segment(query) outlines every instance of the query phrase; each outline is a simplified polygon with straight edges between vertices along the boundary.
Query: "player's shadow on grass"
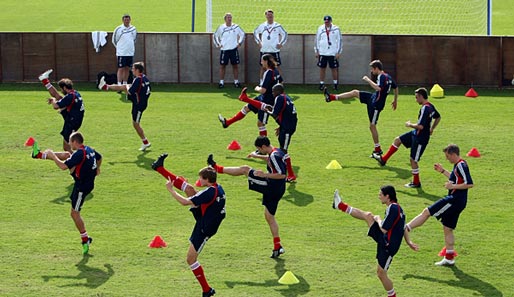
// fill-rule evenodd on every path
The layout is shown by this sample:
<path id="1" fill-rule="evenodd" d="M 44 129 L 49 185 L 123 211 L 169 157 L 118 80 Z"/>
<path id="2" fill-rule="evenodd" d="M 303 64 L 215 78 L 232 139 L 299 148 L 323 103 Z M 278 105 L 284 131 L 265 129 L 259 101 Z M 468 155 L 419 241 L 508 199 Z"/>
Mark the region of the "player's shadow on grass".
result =
<path id="1" fill-rule="evenodd" d="M 153 170 L 151 166 L 152 164 L 156 159 L 152 159 L 147 157 L 146 155 L 151 151 L 147 150 L 143 152 L 141 152 L 138 156 L 137 154 L 137 159 L 133 161 L 109 162 L 108 163 L 109 165 L 124 164 L 134 164 L 139 167 L 145 169 L 149 170 Z"/>
<path id="2" fill-rule="evenodd" d="M 127 95 L 125 93 L 121 92 L 120 94 L 119 92 L 119 101 L 123 103 L 132 103 L 132 101 L 128 99 Z"/>
<path id="3" fill-rule="evenodd" d="M 352 168 L 357 168 L 369 170 L 387 170 L 396 173 L 396 178 L 407 180 L 412 177 L 411 170 L 409 169 L 401 168 L 389 166 L 385 166 L 381 167 L 377 164 L 375 160 L 371 159 L 371 160 L 375 162 L 374 167 L 373 165 L 367 166 L 348 166 Z"/>
<path id="4" fill-rule="evenodd" d="M 225 281 L 226 285 L 230 288 L 232 288 L 237 285 L 240 285 L 252 287 L 257 287 L 272 288 L 284 296 L 293 297 L 307 294 L 310 290 L 310 285 L 302 276 L 295 274 L 296 278 L 300 281 L 296 284 L 286 285 L 282 285 L 277 282 L 283 275 L 287 270 L 285 267 L 285 260 L 280 258 L 276 259 L 272 259 L 277 263 L 275 265 L 276 279 L 266 280 L 262 282 L 256 282 L 234 281 Z"/>
<path id="5" fill-rule="evenodd" d="M 306 206 L 312 203 L 314 199 L 314 196 L 310 194 L 298 191 L 296 188 L 297 182 L 293 182 L 295 183 L 290 183 L 287 187 L 287 191 L 285 195 L 281 198 L 296 205 L 297 206 L 302 206 L 300 207 Z M 300 167 L 294 166 L 293 166 L 294 171 L 297 177 L 298 175 L 299 177 Z"/>
<path id="6" fill-rule="evenodd" d="M 422 276 L 410 274 L 403 275 L 403 279 L 415 278 L 415 279 L 439 283 L 447 285 L 454 287 L 475 291 L 474 296 L 477 292 L 480 296 L 495 297 L 503 296 L 503 293 L 496 288 L 492 285 L 473 276 L 469 275 L 465 273 L 456 266 L 442 268 L 450 269 L 454 274 L 457 280 L 451 280 L 445 279 L 446 272 L 441 274 L 441 279 L 427 276 Z"/>
<path id="7" fill-rule="evenodd" d="M 60 197 L 56 198 L 51 201 L 52 203 L 61 205 L 64 204 L 68 204 L 71 202 L 70 197 L 73 190 L 74 184 L 75 183 L 72 183 L 66 187 L 66 192 L 68 193 Z M 86 200 L 84 201 L 88 201 L 94 198 L 94 194 L 92 192 L 86 196 Z"/>
<path id="8" fill-rule="evenodd" d="M 81 261 L 75 265 L 79 271 L 78 275 L 72 276 L 42 276 L 43 280 L 47 282 L 51 279 L 64 279 L 75 280 L 75 283 L 67 284 L 59 287 L 84 287 L 88 288 L 93 289 L 97 288 L 107 282 L 115 273 L 110 264 L 104 264 L 106 271 L 102 269 L 93 267 L 87 265 L 89 259 L 94 256 L 87 254 L 83 256 Z"/>
<path id="9" fill-rule="evenodd" d="M 419 198 L 424 198 L 426 199 L 434 202 L 438 200 L 444 196 L 439 196 L 427 193 L 422 189 L 424 188 L 414 188 L 416 189 L 402 190 L 397 189 L 397 192 L 402 194 L 404 196 L 409 196 Z"/>

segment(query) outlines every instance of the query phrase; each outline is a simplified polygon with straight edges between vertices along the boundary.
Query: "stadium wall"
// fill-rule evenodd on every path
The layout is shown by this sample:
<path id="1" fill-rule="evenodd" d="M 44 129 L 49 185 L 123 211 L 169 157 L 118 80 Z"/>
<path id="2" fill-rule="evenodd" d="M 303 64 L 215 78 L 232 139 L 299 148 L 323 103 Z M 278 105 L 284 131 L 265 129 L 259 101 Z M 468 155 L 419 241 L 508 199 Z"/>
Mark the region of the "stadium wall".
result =
<path id="1" fill-rule="evenodd" d="M 363 84 L 362 76 L 369 74 L 368 64 L 371 59 L 382 59 L 385 69 L 402 85 L 429 85 L 436 83 L 443 85 L 465 85 L 502 87 L 510 84 L 514 70 L 514 37 L 427 36 L 385 35 L 343 35 L 344 49 L 340 63 L 340 83 L 345 84 Z M 94 48 L 90 33 L 0 33 L 0 82 L 35 82 L 39 73 L 48 68 L 54 68 L 53 79 L 69 77 L 76 81 L 94 82 L 98 72 L 103 71 L 116 73 L 115 49 L 110 42 L 111 35 L 107 36 L 108 43 L 97 52 Z M 219 50 L 212 45 L 210 33 L 140 33 L 137 40 L 135 61 L 145 61 L 147 73 L 152 82 L 175 83 L 218 83 Z M 317 84 L 320 80 L 314 52 L 314 35 L 291 34 L 281 53 L 283 74 L 287 83 L 296 84 Z M 240 80 L 249 84 L 258 83 L 259 51 L 249 33 L 241 50 Z M 231 68 L 227 67 L 227 83 L 231 81 Z M 327 80 L 332 77 L 328 72 Z"/>

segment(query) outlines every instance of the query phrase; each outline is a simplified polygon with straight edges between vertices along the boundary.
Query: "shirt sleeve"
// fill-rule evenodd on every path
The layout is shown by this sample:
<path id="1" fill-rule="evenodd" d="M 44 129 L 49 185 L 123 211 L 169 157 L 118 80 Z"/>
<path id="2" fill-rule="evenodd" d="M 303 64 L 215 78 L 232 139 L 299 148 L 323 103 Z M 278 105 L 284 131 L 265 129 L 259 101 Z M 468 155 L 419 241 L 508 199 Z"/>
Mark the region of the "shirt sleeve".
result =
<path id="1" fill-rule="evenodd" d="M 280 95 L 275 98 L 272 114 L 275 117 L 279 116 L 280 113 L 284 106 L 284 101 L 285 103 L 284 97 L 281 95 Z"/>
<path id="2" fill-rule="evenodd" d="M 142 78 L 140 77 L 136 77 L 133 81 L 133 82 L 130 87 L 128 91 L 129 94 L 131 95 L 136 94 L 139 89 L 141 86 L 142 82 Z"/>
<path id="3" fill-rule="evenodd" d="M 79 149 L 72 154 L 71 157 L 64 161 L 65 165 L 70 169 L 79 164 L 83 161 L 84 157 L 84 151 L 81 149 Z"/>
<path id="4" fill-rule="evenodd" d="M 196 206 L 200 206 L 198 205 L 209 203 L 214 198 L 215 190 L 212 186 L 202 191 L 198 192 L 193 196 L 190 199 L 193 203 Z"/>
<path id="5" fill-rule="evenodd" d="M 63 108 L 68 106 L 72 103 L 73 97 L 73 95 L 71 94 L 67 94 L 61 99 L 56 102 L 56 104 L 60 107 L 58 108 Z"/>

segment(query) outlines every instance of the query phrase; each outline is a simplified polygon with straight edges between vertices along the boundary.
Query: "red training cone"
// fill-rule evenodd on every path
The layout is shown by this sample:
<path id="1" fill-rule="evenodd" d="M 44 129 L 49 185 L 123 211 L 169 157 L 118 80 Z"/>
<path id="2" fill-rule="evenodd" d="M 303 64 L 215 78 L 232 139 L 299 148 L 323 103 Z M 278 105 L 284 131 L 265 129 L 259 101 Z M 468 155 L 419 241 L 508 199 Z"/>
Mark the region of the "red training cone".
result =
<path id="1" fill-rule="evenodd" d="M 195 183 L 195 186 L 200 187 L 202 186 L 199 178 Z"/>
<path id="2" fill-rule="evenodd" d="M 481 157 L 481 155 L 478 150 L 474 147 L 467 153 L 467 156 L 472 157 L 477 157 L 475 158 Z"/>
<path id="3" fill-rule="evenodd" d="M 446 256 L 446 247 L 443 247 L 441 251 L 439 252 L 438 256 L 442 256 L 442 257 Z M 457 254 L 456 250 L 454 250 L 454 255 L 455 257 L 458 256 L 458 252 Z"/>
<path id="4" fill-rule="evenodd" d="M 473 98 L 478 97 L 478 93 L 472 88 L 470 88 L 465 94 L 466 97 L 471 97 Z"/>
<path id="5" fill-rule="evenodd" d="M 153 239 L 149 244 L 148 246 L 151 248 L 158 248 L 167 247 L 167 243 L 163 240 L 161 236 L 156 235 Z"/>
<path id="6" fill-rule="evenodd" d="M 24 145 L 27 146 L 32 146 L 34 144 L 35 140 L 33 137 L 29 137 L 26 141 Z"/>
<path id="7" fill-rule="evenodd" d="M 241 149 L 241 145 L 235 140 L 234 140 L 228 145 L 227 149 L 230 150 L 239 150 Z"/>

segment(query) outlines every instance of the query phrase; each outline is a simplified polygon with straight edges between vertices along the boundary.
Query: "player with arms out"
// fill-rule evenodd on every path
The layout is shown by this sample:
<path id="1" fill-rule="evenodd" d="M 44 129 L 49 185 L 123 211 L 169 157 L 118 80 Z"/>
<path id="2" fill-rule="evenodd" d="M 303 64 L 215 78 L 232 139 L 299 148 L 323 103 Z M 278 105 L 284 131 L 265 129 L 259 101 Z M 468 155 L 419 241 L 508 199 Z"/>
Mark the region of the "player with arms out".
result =
<path id="1" fill-rule="evenodd" d="M 133 126 L 136 132 L 141 139 L 142 144 L 139 150 L 144 151 L 151 146 L 151 144 L 146 137 L 143 129 L 140 124 L 141 118 L 148 105 L 148 101 L 151 94 L 150 82 L 144 73 L 145 69 L 143 62 L 137 62 L 133 64 L 132 69 L 135 77 L 132 84 L 122 85 L 108 85 L 105 81 L 105 77 L 102 77 L 99 82 L 98 89 L 106 91 L 114 91 L 118 92 L 120 91 L 128 94 L 129 101 L 132 101 L 132 120 Z"/>
<path id="2" fill-rule="evenodd" d="M 376 83 L 367 76 L 361 78 L 370 85 L 375 91 L 374 93 L 364 91 L 354 90 L 336 95 L 329 93 L 327 88 L 324 89 L 326 103 L 329 102 L 341 99 L 359 98 L 361 103 L 366 104 L 370 126 L 369 126 L 374 144 L 374 149 L 372 153 L 380 155 L 383 153 L 379 141 L 379 135 L 376 127 L 380 113 L 383 109 L 385 105 L 386 99 L 391 90 L 394 90 L 394 98 L 391 104 L 394 111 L 397 108 L 398 88 L 396 83 L 388 73 L 384 72 L 382 62 L 379 60 L 375 60 L 369 63 L 372 74 L 378 76 Z"/>
<path id="3" fill-rule="evenodd" d="M 405 216 L 402 208 L 398 203 L 395 189 L 392 185 L 381 186 L 378 196 L 379 201 L 386 206 L 385 216 L 383 220 L 378 215 L 352 207 L 343 201 L 339 195 L 339 191 L 335 189 L 332 207 L 350 215 L 354 218 L 366 221 L 369 228 L 368 234 L 377 244 L 377 249 L 376 258 L 378 263 L 377 268 L 377 275 L 381 282 L 389 297 L 396 297 L 396 293 L 392 281 L 388 276 L 388 270 L 393 259 L 400 247 L 403 237 L 411 249 L 418 251 L 418 246 L 412 243 L 407 232 L 404 232 L 405 222 Z"/>
<path id="4" fill-rule="evenodd" d="M 398 136 L 394 139 L 393 143 L 385 154 L 381 155 L 376 153 L 371 154 L 375 160 L 376 159 L 381 166 L 385 166 L 390 157 L 395 153 L 402 144 L 407 148 L 410 148 L 410 160 L 413 178 L 412 182 L 404 185 L 409 188 L 420 188 L 421 184 L 419 176 L 419 166 L 418 164 L 429 142 L 431 136 L 434 130 L 438 125 L 441 119 L 441 116 L 432 103 L 428 101 L 428 91 L 424 88 L 419 88 L 415 90 L 415 99 L 418 104 L 422 106 L 419 112 L 418 121 L 415 123 L 408 121 L 405 124 L 406 127 L 415 129 Z M 432 125 L 432 118 L 434 122 Z"/>
<path id="5" fill-rule="evenodd" d="M 51 95 L 51 97 L 47 99 L 47 103 L 60 113 L 64 120 L 63 128 L 60 133 L 63 137 L 63 150 L 72 153 L 73 151 L 69 143 L 70 135 L 74 132 L 78 131 L 82 124 L 85 111 L 85 107 L 80 93 L 74 89 L 72 80 L 68 78 L 63 78 L 57 83 L 63 95 L 63 97 L 50 82 L 49 77 L 53 70 L 49 69 L 40 75 L 39 79 Z M 33 148 L 36 152 L 39 148 L 37 142 L 35 142 Z"/>
<path id="6" fill-rule="evenodd" d="M 276 63 L 272 55 L 268 54 L 262 55 L 262 64 L 265 71 L 263 75 L 262 83 L 253 89 L 260 94 L 256 99 L 257 100 L 262 102 L 267 105 L 273 106 L 274 100 L 272 89 L 274 85 L 283 81 L 276 68 Z M 247 104 L 235 115 L 232 118 L 226 119 L 219 113 L 218 118 L 223 128 L 227 128 L 234 123 L 241 120 L 251 111 L 257 113 L 258 119 L 257 124 L 260 136 L 267 136 L 267 130 L 266 126 L 269 116 L 265 109 L 259 109 L 249 104 Z M 240 100 L 243 101 L 240 95 Z"/>
<path id="7" fill-rule="evenodd" d="M 95 150 L 88 146 L 84 145 L 84 136 L 79 132 L 75 132 L 70 135 L 69 143 L 73 151 L 72 155 L 68 152 L 54 152 L 50 149 L 38 153 L 35 158 L 40 159 L 46 159 L 53 160 L 58 167 L 63 170 L 68 169 L 74 180 L 74 186 L 71 195 L 71 217 L 74 222 L 76 227 L 80 234 L 84 254 L 88 253 L 92 238 L 88 236 L 80 211 L 87 196 L 94 188 L 95 177 L 100 174 L 100 168 L 102 161 L 102 156 Z"/>
<path id="8" fill-rule="evenodd" d="M 212 296 L 217 292 L 208 284 L 202 267 L 198 261 L 198 256 L 209 239 L 216 234 L 218 229 L 226 215 L 225 206 L 226 199 L 224 190 L 217 182 L 217 173 L 212 167 L 205 167 L 199 171 L 199 181 L 201 186 L 207 188 L 198 192 L 181 177 L 178 177 L 169 171 L 164 166 L 164 160 L 169 155 L 163 154 L 152 164 L 152 168 L 162 175 L 167 180 L 166 187 L 179 204 L 189 207 L 196 221 L 191 235 L 189 240 L 190 244 L 186 259 L 187 262 L 202 288 L 202 297 Z M 186 197 L 176 192 L 175 187 L 186 193 Z"/>
<path id="9" fill-rule="evenodd" d="M 207 163 L 216 170 L 217 173 L 226 174 L 233 176 L 241 176 L 243 175 L 247 177 L 249 189 L 258 192 L 262 194 L 262 204 L 264 207 L 264 217 L 269 226 L 273 239 L 273 248 L 271 258 L 277 258 L 286 251 L 282 248 L 279 232 L 279 227 L 277 222 L 275 216 L 279 202 L 285 192 L 286 174 L 286 166 L 284 160 L 285 154 L 281 149 L 275 148 L 271 145 L 269 139 L 264 136 L 258 136 L 254 143 L 259 154 L 250 153 L 247 157 L 259 158 L 267 161 L 267 172 L 260 170 L 254 169 L 247 165 L 236 167 L 224 167 L 217 164 L 214 160 L 212 154 L 208 156 Z"/>

